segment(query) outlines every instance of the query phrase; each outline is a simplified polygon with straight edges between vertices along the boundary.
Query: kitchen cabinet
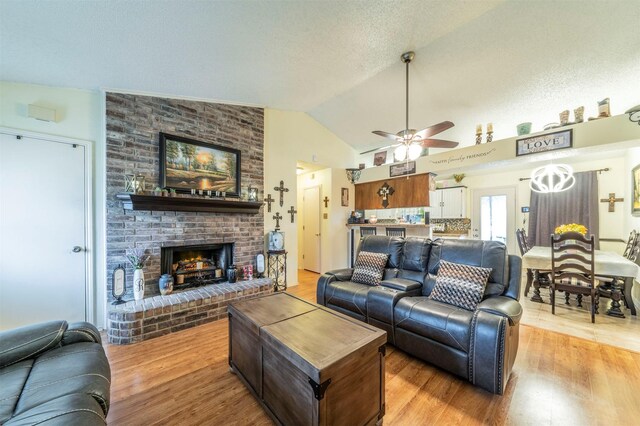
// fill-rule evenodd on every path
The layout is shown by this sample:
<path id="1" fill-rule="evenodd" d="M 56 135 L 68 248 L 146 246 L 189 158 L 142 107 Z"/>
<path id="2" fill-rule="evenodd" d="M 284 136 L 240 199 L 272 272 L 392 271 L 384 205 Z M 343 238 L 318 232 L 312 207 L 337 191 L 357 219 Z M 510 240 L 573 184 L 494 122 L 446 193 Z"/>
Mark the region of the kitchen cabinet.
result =
<path id="1" fill-rule="evenodd" d="M 453 187 L 451 188 L 442 188 L 431 192 L 431 198 L 430 219 L 441 219 L 464 218 L 466 217 L 466 209 L 467 187 Z"/>
<path id="2" fill-rule="evenodd" d="M 421 174 L 417 175 L 405 176 L 376 181 L 355 184 L 355 210 L 371 210 L 389 208 L 428 207 L 430 204 L 429 196 L 430 178 L 430 174 Z M 387 206 L 383 206 L 383 197 L 379 194 L 379 190 L 386 184 L 391 192 L 387 197 Z"/>

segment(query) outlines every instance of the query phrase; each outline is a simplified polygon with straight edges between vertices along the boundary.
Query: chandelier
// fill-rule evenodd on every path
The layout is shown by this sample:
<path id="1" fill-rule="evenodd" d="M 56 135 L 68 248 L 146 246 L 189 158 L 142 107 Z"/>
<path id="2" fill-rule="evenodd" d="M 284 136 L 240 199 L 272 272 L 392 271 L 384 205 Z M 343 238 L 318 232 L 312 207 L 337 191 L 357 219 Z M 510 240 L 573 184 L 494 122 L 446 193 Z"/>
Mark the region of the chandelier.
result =
<path id="1" fill-rule="evenodd" d="M 550 164 L 534 169 L 531 174 L 531 179 L 529 185 L 531 190 L 540 193 L 556 193 L 565 191 L 571 188 L 575 183 L 575 179 L 572 168 L 568 165 L 564 164 Z"/>

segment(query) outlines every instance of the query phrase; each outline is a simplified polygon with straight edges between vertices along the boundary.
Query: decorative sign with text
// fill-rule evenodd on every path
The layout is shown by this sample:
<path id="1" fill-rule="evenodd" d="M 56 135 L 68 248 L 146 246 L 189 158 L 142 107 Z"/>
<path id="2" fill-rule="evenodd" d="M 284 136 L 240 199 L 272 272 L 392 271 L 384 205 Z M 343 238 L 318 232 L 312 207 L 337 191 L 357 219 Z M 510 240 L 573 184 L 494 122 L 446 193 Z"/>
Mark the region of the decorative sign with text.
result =
<path id="1" fill-rule="evenodd" d="M 526 155 L 560 149 L 572 148 L 572 129 L 568 129 L 561 131 L 543 135 L 525 138 L 516 140 L 516 156 Z"/>

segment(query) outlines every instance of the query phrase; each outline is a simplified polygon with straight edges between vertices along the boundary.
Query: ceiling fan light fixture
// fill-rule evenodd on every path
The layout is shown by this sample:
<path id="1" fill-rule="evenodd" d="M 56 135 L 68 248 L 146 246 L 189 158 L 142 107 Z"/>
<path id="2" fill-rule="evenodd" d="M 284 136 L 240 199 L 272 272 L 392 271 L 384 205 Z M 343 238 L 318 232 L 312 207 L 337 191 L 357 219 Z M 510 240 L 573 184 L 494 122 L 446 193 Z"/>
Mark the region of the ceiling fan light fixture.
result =
<path id="1" fill-rule="evenodd" d="M 406 159 L 408 150 L 406 144 L 402 144 L 395 148 L 394 153 L 394 159 L 397 161 L 403 161 Z"/>
<path id="2" fill-rule="evenodd" d="M 531 179 L 529 185 L 531 190 L 540 193 L 556 193 L 565 191 L 571 188 L 575 183 L 575 178 L 571 166 L 564 164 L 550 164 L 534 169 L 531 174 Z"/>
<path id="3" fill-rule="evenodd" d="M 411 143 L 408 149 L 408 153 L 409 159 L 413 161 L 420 157 L 422 153 L 423 148 L 422 147 L 419 143 Z"/>

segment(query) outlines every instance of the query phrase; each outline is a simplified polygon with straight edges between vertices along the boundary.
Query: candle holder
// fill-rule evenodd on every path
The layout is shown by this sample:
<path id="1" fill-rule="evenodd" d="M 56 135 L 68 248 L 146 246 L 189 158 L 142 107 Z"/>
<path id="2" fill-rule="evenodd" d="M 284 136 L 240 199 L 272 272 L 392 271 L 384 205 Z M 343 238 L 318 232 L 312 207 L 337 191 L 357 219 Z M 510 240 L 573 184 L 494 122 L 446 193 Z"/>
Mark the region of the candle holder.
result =
<path id="1" fill-rule="evenodd" d="M 476 145 L 478 145 L 482 143 L 482 125 L 480 124 L 479 123 L 476 127 Z"/>
<path id="2" fill-rule="evenodd" d="M 487 144 L 488 143 L 492 142 L 493 138 L 493 131 L 487 131 L 486 140 Z"/>

